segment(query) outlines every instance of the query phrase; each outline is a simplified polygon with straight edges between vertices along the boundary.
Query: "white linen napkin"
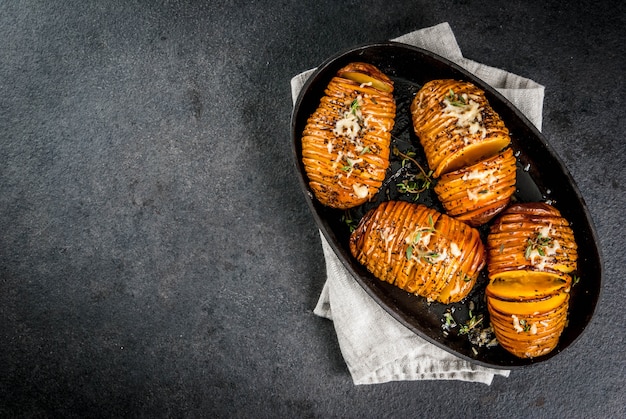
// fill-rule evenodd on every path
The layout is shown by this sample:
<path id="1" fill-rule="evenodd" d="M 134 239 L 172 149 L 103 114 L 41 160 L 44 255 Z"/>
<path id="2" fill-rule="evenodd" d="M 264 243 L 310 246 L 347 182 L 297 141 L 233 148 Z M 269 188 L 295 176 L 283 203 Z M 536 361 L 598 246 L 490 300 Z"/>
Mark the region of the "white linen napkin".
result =
<path id="1" fill-rule="evenodd" d="M 316 315 L 333 321 L 341 351 L 355 385 L 407 380 L 458 380 L 491 384 L 495 375 L 508 377 L 511 371 L 483 367 L 459 358 L 422 339 L 392 317 L 368 295 L 343 266 L 322 234 L 320 234 L 326 264 L 327 278 L 314 311 Z M 544 87 L 531 80 L 464 58 L 448 23 L 441 24 L 406 34 L 393 40 L 426 49 L 445 57 L 470 71 L 495 88 L 521 110 L 537 128 L 541 129 Z M 292 97 L 294 104 L 303 85 L 315 69 L 311 69 L 293 77 L 291 81 Z"/>

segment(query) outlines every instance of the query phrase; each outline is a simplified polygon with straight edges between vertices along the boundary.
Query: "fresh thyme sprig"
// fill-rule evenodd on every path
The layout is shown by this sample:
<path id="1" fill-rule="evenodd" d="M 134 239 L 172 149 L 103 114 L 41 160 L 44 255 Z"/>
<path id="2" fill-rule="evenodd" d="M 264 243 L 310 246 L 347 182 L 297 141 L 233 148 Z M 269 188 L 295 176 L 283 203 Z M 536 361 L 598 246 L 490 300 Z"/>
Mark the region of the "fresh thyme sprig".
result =
<path id="1" fill-rule="evenodd" d="M 393 153 L 395 156 L 399 156 L 403 159 L 402 164 L 403 168 L 406 164 L 406 162 L 410 162 L 416 165 L 422 175 L 428 180 L 432 182 L 431 175 L 432 177 L 432 171 L 426 172 L 424 168 L 415 160 L 415 152 L 410 151 L 406 153 L 401 152 L 398 148 L 394 146 Z"/>
<path id="2" fill-rule="evenodd" d="M 459 334 L 462 335 L 467 334 L 473 329 L 482 323 L 483 319 L 483 316 L 484 315 L 480 314 L 475 316 L 471 316 L 468 321 L 459 328 Z M 470 315 L 471 315 L 471 311 L 470 310 Z"/>
<path id="3" fill-rule="evenodd" d="M 406 256 L 407 260 L 411 260 L 415 256 L 419 260 L 423 260 L 428 263 L 434 263 L 434 260 L 439 257 L 439 253 L 426 248 L 420 248 L 419 244 L 422 239 L 422 233 L 433 234 L 436 232 L 434 226 L 434 222 L 432 217 L 429 213 L 428 220 L 429 226 L 420 228 L 416 230 L 413 239 L 406 248 Z"/>
<path id="4" fill-rule="evenodd" d="M 418 200 L 421 193 L 427 190 L 431 187 L 431 181 L 429 178 L 425 178 L 420 172 L 420 174 L 412 176 L 410 178 L 402 180 L 402 182 L 396 184 L 397 189 L 398 188 L 399 193 L 414 194 L 414 200 Z M 428 173 L 432 175 L 432 171 Z"/>
<path id="5" fill-rule="evenodd" d="M 545 256 L 545 247 L 550 247 L 553 241 L 553 238 L 545 236 L 540 232 L 533 238 L 529 238 L 527 241 L 527 246 L 525 252 L 525 257 L 528 261 L 531 257 L 533 250 L 536 250 L 540 256 Z"/>
<path id="6" fill-rule="evenodd" d="M 410 244 L 407 248 L 406 254 L 407 260 L 412 259 L 415 252 L 418 260 L 423 260 L 430 264 L 434 264 L 436 259 L 440 256 L 438 252 L 433 251 L 429 250 L 423 250 Z"/>
<path id="7" fill-rule="evenodd" d="M 353 115 L 357 116 L 357 112 L 360 106 L 359 103 L 358 98 L 356 98 L 351 102 L 350 109 L 350 113 L 355 114 Z"/>
<path id="8" fill-rule="evenodd" d="M 395 156 L 399 156 L 402 157 L 401 166 L 403 169 L 407 164 L 407 163 L 411 161 L 415 162 L 414 158 L 417 154 L 413 151 L 410 151 L 410 150 L 405 153 L 400 152 L 398 148 L 394 146 L 393 153 Z"/>
<path id="9" fill-rule="evenodd" d="M 465 98 L 461 95 L 457 95 L 453 90 L 454 89 L 449 89 L 449 94 L 445 97 L 450 105 L 458 107 L 462 107 L 467 105 Z"/>
<path id="10" fill-rule="evenodd" d="M 347 226 L 351 234 L 354 230 L 355 230 L 358 224 L 358 221 L 354 219 L 354 218 L 351 213 L 350 210 L 346 210 L 342 216 L 341 221 L 345 223 Z"/>
<path id="11" fill-rule="evenodd" d="M 396 185 L 400 193 L 405 193 L 414 194 L 416 201 L 419 197 L 419 194 L 429 189 L 432 185 L 432 170 L 426 172 L 424 168 L 419 164 L 415 158 L 415 152 L 409 151 L 407 153 L 403 153 L 396 147 L 394 147 L 393 152 L 394 155 L 402 158 L 402 167 L 404 168 L 409 161 L 416 166 L 420 171 L 417 175 L 413 175 L 411 179 L 406 179 Z"/>

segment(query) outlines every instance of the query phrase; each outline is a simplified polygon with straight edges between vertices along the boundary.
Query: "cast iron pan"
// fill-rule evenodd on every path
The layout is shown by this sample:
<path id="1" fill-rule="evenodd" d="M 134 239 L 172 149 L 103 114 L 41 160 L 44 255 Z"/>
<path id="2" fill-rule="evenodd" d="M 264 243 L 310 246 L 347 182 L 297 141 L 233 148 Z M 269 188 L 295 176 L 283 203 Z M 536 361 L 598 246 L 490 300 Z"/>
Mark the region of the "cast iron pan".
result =
<path id="1" fill-rule="evenodd" d="M 578 339 L 591 319 L 600 295 L 602 278 L 602 263 L 596 235 L 587 207 L 571 176 L 544 137 L 519 110 L 494 89 L 470 73 L 446 59 L 423 49 L 392 42 L 387 42 L 356 47 L 332 57 L 316 69 L 303 88 L 295 105 L 291 122 L 293 155 L 303 191 L 318 226 L 343 264 L 370 296 L 391 315 L 419 336 L 453 354 L 487 367 L 511 369 L 543 362 L 559 354 Z M 571 224 L 579 249 L 578 274 L 580 281 L 572 288 L 568 323 L 555 350 L 543 357 L 532 359 L 518 359 L 499 346 L 491 347 L 473 345 L 466 335 L 458 334 L 458 326 L 444 333 L 442 326 L 445 312 L 453 310 L 453 319 L 460 325 L 468 320 L 469 301 L 473 302 L 475 314 L 483 314 L 485 326 L 489 320 L 484 299 L 484 289 L 487 279 L 484 271 L 470 295 L 463 302 L 449 305 L 427 302 L 424 298 L 407 293 L 374 277 L 351 256 L 348 245 L 350 231 L 346 218 L 356 222 L 368 210 L 387 200 L 397 199 L 414 201 L 414 196 L 400 193 L 395 185 L 418 170 L 414 167 L 401 165 L 401 158 L 392 155 L 386 181 L 374 200 L 347 212 L 324 207 L 313 197 L 301 159 L 301 135 L 307 119 L 316 109 L 329 81 L 341 67 L 353 61 L 370 62 L 393 79 L 397 110 L 392 145 L 404 153 L 413 151 L 421 165 L 426 168 L 427 164 L 418 140 L 412 129 L 409 107 L 414 95 L 425 82 L 433 79 L 450 78 L 472 82 L 484 90 L 491 105 L 504 121 L 511 133 L 513 148 L 517 156 L 517 189 L 513 199 L 519 202 L 548 202 L 555 206 Z M 432 189 L 420 195 L 418 201 L 444 212 Z M 485 238 L 488 225 L 479 229 Z"/>

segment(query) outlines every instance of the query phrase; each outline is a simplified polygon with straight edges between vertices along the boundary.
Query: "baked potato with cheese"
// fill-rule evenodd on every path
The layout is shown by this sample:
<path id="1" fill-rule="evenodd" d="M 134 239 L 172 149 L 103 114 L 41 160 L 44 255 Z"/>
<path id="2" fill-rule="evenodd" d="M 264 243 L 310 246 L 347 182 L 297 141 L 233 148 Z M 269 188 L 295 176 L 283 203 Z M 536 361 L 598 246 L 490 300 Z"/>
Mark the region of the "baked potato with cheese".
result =
<path id="1" fill-rule="evenodd" d="M 366 63 L 351 63 L 338 71 L 329 83 L 317 109 L 308 119 L 302 135 L 302 159 L 312 192 L 321 203 L 327 206 L 340 209 L 347 209 L 363 204 L 372 198 L 382 185 L 389 163 L 391 137 L 396 111 L 396 106 L 393 95 L 393 81 L 374 66 Z"/>
<path id="2" fill-rule="evenodd" d="M 577 247 L 572 230 L 567 221 L 555 207 L 544 203 L 519 203 L 511 206 L 502 213 L 491 226 L 487 239 L 488 271 L 489 280 L 485 293 L 492 325 L 499 343 L 504 349 L 521 358 L 533 358 L 547 354 L 555 348 L 566 323 L 570 289 L 572 285 L 572 274 L 577 268 Z"/>
<path id="3" fill-rule="evenodd" d="M 486 261 L 486 252 L 477 230 L 463 223 L 424 205 L 402 201 L 387 201 L 366 213 L 350 236 L 349 245 L 352 255 L 374 275 L 381 280 L 391 283 L 408 292 L 425 297 L 429 300 L 446 304 L 460 301 L 468 295 Z"/>
<path id="4" fill-rule="evenodd" d="M 498 154 L 474 164 L 442 175 L 434 189 L 447 214 L 459 220 L 474 226 L 479 226 L 488 222 L 507 206 L 516 188 L 516 160 L 510 147 Z"/>
<path id="5" fill-rule="evenodd" d="M 437 79 L 425 83 L 413 99 L 410 108 L 414 130 L 424 149 L 429 167 L 433 172 L 434 178 L 476 163 L 486 158 L 492 157 L 510 144 L 509 132 L 499 115 L 490 106 L 483 91 L 471 83 L 449 79 Z"/>

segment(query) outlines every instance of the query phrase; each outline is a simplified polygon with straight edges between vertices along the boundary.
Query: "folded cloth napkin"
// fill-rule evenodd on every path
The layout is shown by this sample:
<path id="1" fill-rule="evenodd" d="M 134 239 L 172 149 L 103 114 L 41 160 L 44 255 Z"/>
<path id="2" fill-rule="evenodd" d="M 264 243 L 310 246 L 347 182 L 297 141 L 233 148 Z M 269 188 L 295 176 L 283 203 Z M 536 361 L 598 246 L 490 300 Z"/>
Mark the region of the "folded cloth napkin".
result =
<path id="1" fill-rule="evenodd" d="M 326 265 L 327 279 L 313 313 L 333 321 L 342 354 L 355 384 L 372 384 L 405 380 L 458 380 L 490 384 L 496 375 L 508 377 L 510 371 L 483 367 L 461 359 L 420 338 L 388 314 L 362 289 L 341 263 L 324 237 L 320 234 Z M 393 40 L 426 49 L 445 57 L 465 68 L 498 90 L 522 111 L 537 128 L 541 128 L 544 87 L 531 80 L 491 67 L 464 58 L 448 23 L 444 23 L 406 34 Z M 303 72 L 291 79 L 292 97 L 294 103 L 303 85 L 315 69 Z"/>

